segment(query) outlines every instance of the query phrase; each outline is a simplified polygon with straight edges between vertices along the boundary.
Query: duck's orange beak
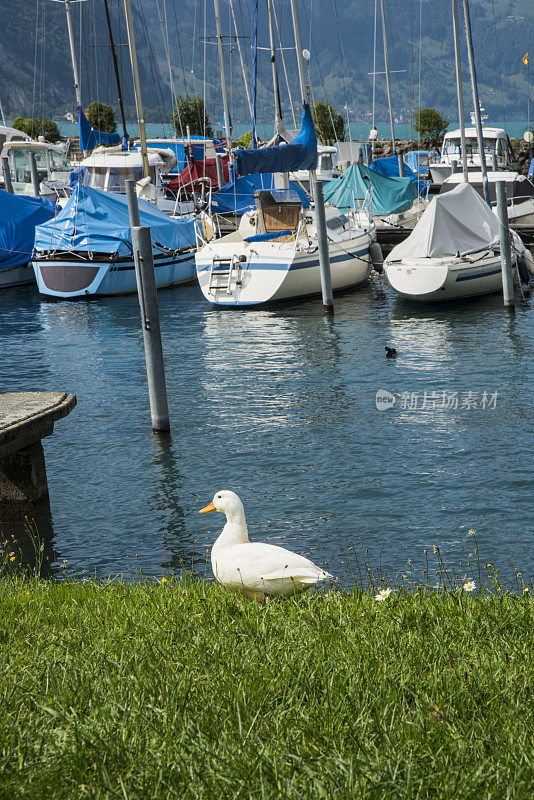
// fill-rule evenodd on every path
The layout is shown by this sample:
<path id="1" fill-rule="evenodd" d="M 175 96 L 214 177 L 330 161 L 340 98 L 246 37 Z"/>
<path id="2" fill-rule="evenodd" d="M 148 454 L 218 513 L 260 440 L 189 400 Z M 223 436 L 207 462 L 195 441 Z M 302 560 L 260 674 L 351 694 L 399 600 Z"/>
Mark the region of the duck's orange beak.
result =
<path id="1" fill-rule="evenodd" d="M 209 505 L 199 510 L 199 514 L 206 513 L 217 510 L 213 502 L 212 501 Z"/>

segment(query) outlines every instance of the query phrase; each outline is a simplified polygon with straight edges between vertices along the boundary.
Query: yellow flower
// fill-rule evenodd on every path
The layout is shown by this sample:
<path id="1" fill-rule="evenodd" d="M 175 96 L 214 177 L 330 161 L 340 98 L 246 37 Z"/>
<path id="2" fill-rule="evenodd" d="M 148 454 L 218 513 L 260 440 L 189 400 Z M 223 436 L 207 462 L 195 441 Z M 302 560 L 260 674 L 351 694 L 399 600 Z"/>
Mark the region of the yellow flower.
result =
<path id="1" fill-rule="evenodd" d="M 28 590 L 25 594 L 26 596 L 30 595 L 30 593 Z"/>
<path id="2" fill-rule="evenodd" d="M 163 577 L 160 582 L 163 584 L 168 581 L 167 580 L 165 577 L 164 577 Z"/>
<path id="3" fill-rule="evenodd" d="M 13 554 L 10 558 L 11 563 L 12 562 L 16 560 L 16 556 L 14 555 Z"/>
<path id="4" fill-rule="evenodd" d="M 476 534 L 476 532 L 472 529 L 471 528 L 468 532 L 468 535 L 475 536 Z"/>

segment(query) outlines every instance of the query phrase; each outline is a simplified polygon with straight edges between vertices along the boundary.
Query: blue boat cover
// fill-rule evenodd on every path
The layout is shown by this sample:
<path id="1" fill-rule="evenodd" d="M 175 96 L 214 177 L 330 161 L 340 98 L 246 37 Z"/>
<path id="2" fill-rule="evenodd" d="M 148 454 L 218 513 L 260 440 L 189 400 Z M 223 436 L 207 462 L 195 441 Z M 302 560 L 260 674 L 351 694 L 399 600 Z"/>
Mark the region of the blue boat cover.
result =
<path id="1" fill-rule="evenodd" d="M 224 214 L 237 214 L 241 215 L 255 207 L 255 191 L 271 191 L 275 189 L 275 180 L 273 174 L 252 174 L 240 177 L 226 185 L 212 196 L 211 209 L 213 213 Z M 296 192 L 304 208 L 308 208 L 310 201 L 308 194 L 293 182 L 289 182 L 290 189 Z"/>
<path id="2" fill-rule="evenodd" d="M 94 149 L 97 144 L 112 145 L 120 144 L 121 138 L 118 133 L 109 133 L 98 131 L 91 126 L 81 108 L 78 108 L 80 143 L 80 149 L 89 151 Z"/>
<path id="3" fill-rule="evenodd" d="M 530 164 L 528 171 L 528 173 L 527 173 L 529 177 L 533 177 L 534 175 L 534 158 L 532 158 Z"/>
<path id="4" fill-rule="evenodd" d="M 35 231 L 36 226 L 52 218 L 57 210 L 55 205 L 49 198 L 16 195 L 0 190 L 0 270 L 28 263 L 31 257 L 34 245 Z"/>
<path id="5" fill-rule="evenodd" d="M 303 108 L 300 133 L 288 144 L 254 149 L 240 149 L 236 151 L 237 174 L 242 176 L 257 173 L 288 172 L 298 170 L 315 170 L 317 165 L 317 138 L 310 109 L 307 105 Z"/>
<path id="6" fill-rule="evenodd" d="M 429 172 L 429 164 L 422 161 L 426 162 L 430 159 L 439 159 L 439 153 L 435 150 L 415 150 L 407 152 L 404 156 L 405 165 L 407 165 L 416 176 L 423 177 L 427 177 Z"/>
<path id="7" fill-rule="evenodd" d="M 172 175 L 180 174 L 188 164 L 190 158 L 196 161 L 202 161 L 206 159 L 206 146 L 205 142 L 208 141 L 212 144 L 216 153 L 224 153 L 224 148 L 219 139 L 212 139 L 198 135 L 191 135 L 191 145 L 187 140 L 180 142 L 173 142 L 172 140 L 162 139 L 155 142 L 147 142 L 147 149 L 169 149 L 176 155 L 177 161 L 177 165 L 170 170 L 167 174 Z M 140 145 L 136 145 L 136 149 L 140 149 Z"/>
<path id="8" fill-rule="evenodd" d="M 392 156 L 385 158 L 376 159 L 370 164 L 370 169 L 386 177 L 399 177 L 399 165 L 397 156 Z M 405 173 L 405 177 L 410 178 L 415 184 L 419 194 L 426 194 L 427 190 L 427 183 L 419 179 L 416 174 L 406 162 L 404 166 Z"/>
<path id="9" fill-rule="evenodd" d="M 409 178 L 397 177 L 386 177 L 360 164 L 349 166 L 340 177 L 323 184 L 324 200 L 343 210 L 353 207 L 355 198 L 361 201 L 369 197 L 369 190 L 372 186 L 372 214 L 380 216 L 404 211 L 411 207 L 417 196 L 417 191 L 415 185 Z"/>
<path id="10" fill-rule="evenodd" d="M 59 250 L 64 251 L 80 251 L 113 254 L 119 256 L 132 254 L 129 214 L 126 196 L 109 192 L 105 192 L 85 186 L 78 182 L 65 206 L 54 220 L 38 226 L 35 233 L 35 249 L 41 251 Z M 196 245 L 195 220 L 173 220 L 150 203 L 138 199 L 141 226 L 150 226 L 154 250 L 178 250 Z"/>

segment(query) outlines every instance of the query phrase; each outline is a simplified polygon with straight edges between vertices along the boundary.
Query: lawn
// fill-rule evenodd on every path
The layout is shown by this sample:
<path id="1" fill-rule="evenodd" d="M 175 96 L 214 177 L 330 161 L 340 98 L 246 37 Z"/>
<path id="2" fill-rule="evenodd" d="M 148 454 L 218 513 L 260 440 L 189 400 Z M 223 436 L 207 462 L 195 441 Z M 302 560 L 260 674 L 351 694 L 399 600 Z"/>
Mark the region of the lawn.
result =
<path id="1" fill-rule="evenodd" d="M 240 599 L 222 587 L 201 580 L 175 579 L 133 582 L 51 581 L 8 575 L 0 580 L 0 798 L 42 800 L 85 798 L 225 798 L 292 799 L 314 798 L 462 798 L 474 800 L 534 797 L 532 600 L 529 592 L 482 594 L 433 590 L 395 591 L 379 603 L 373 591 L 328 591 L 260 605 Z"/>

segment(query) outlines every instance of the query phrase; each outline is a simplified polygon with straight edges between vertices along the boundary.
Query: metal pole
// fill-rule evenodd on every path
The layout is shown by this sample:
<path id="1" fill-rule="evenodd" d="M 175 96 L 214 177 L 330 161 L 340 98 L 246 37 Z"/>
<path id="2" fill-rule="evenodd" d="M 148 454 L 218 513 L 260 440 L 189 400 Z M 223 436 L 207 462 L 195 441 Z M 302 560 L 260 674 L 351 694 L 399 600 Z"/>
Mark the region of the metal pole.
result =
<path id="1" fill-rule="evenodd" d="M 35 154 L 32 150 L 29 154 L 30 160 L 30 165 L 32 188 L 34 196 L 39 196 L 40 192 L 39 188 L 40 184 L 37 169 Z"/>
<path id="2" fill-rule="evenodd" d="M 304 64 L 301 36 L 297 4 L 297 0 L 290 0 L 295 40 L 299 80 L 299 84 L 301 95 L 301 100 L 303 105 L 307 105 L 309 101 L 309 87 L 306 86 L 306 82 Z"/>
<path id="3" fill-rule="evenodd" d="M 230 128 L 230 121 L 225 70 L 224 59 L 222 34 L 220 16 L 220 9 L 219 0 L 214 0 L 214 6 L 217 34 L 218 55 L 219 59 L 220 77 L 223 104 L 226 141 L 230 162 L 232 164 L 232 144 Z"/>
<path id="4" fill-rule="evenodd" d="M 252 104 L 244 60 L 237 27 L 233 4 L 233 0 L 230 0 L 230 7 L 235 33 L 241 68 L 249 110 L 251 118 L 253 114 Z"/>
<path id="5" fill-rule="evenodd" d="M 279 25 L 276 11 L 275 0 L 272 0 L 272 5 L 277 32 L 281 56 L 285 79 L 292 115 L 294 126 L 297 127 L 297 123 L 294 105 L 288 75 L 283 46 L 282 43 Z"/>
<path id="6" fill-rule="evenodd" d="M 14 194 L 13 186 L 11 179 L 11 175 L 8 157 L 2 157 L 2 168 L 4 180 L 4 190 L 9 193 Z"/>
<path id="7" fill-rule="evenodd" d="M 216 164 L 217 176 L 218 188 L 220 189 L 225 185 L 224 176 L 222 161 L 222 153 L 216 153 Z"/>
<path id="8" fill-rule="evenodd" d="M 498 166 L 497 155 L 494 153 L 491 158 L 492 164 L 491 168 L 494 172 L 498 171 Z"/>
<path id="9" fill-rule="evenodd" d="M 480 157 L 485 199 L 490 202 L 487 172 L 482 130 L 478 90 L 474 57 L 468 0 L 463 0 L 464 19 L 465 23 L 467 47 L 469 62 L 476 126 L 479 153 Z"/>
<path id="10" fill-rule="evenodd" d="M 77 66 L 75 50 L 75 46 L 70 7 L 70 0 L 64 0 L 65 9 L 66 13 L 68 34 L 72 67 L 73 70 L 74 86 L 77 107 L 80 111 L 82 107 L 81 91 Z M 84 156 L 87 156 L 89 152 L 88 150 L 83 150 Z"/>
<path id="11" fill-rule="evenodd" d="M 135 43 L 131 4 L 131 0 L 124 0 L 130 58 L 132 70 L 136 105 L 140 139 L 140 146 L 142 158 L 144 177 L 149 177 L 149 169 L 145 130 L 144 115 L 142 103 Z"/>
<path id="12" fill-rule="evenodd" d="M 282 122 L 282 115 L 279 88 L 279 84 L 276 63 L 276 54 L 272 8 L 272 0 L 267 0 L 267 6 L 269 26 L 270 48 L 270 53 L 272 72 L 275 112 L 275 130 L 277 133 Z"/>
<path id="13" fill-rule="evenodd" d="M 459 28 L 457 0 L 452 0 L 452 7 L 454 38 L 455 59 L 456 73 L 457 99 L 461 141 L 461 151 L 462 165 L 463 181 L 468 183 L 468 171 L 466 147 L 464 113 L 461 59 L 459 37 Z"/>
<path id="14" fill-rule="evenodd" d="M 398 156 L 399 176 L 404 178 L 405 174 L 405 170 L 404 165 L 403 155 L 399 153 Z"/>
<path id="15" fill-rule="evenodd" d="M 328 245 L 323 192 L 322 182 L 314 178 L 315 219 L 318 237 L 318 245 L 323 309 L 326 314 L 333 314 L 334 310 Z"/>
<path id="16" fill-rule="evenodd" d="M 118 100 L 124 136 L 128 137 L 126 125 L 122 94 L 118 64 L 111 23 L 108 5 L 108 0 L 104 0 L 105 10 L 111 51 L 115 77 L 118 97 Z"/>
<path id="17" fill-rule="evenodd" d="M 143 334 L 152 426 L 153 430 L 161 432 L 170 432 L 170 427 L 159 315 L 150 227 L 139 227 L 139 213 L 137 196 L 135 190 L 135 180 L 125 181 L 130 219 L 131 233 Z"/>
<path id="18" fill-rule="evenodd" d="M 455 174 L 458 170 L 458 162 L 455 158 L 451 160 L 452 174 Z"/>
<path id="19" fill-rule="evenodd" d="M 3 106 L 0 99 L 0 112 L 2 119 L 2 124 L 7 127 L 6 121 L 4 113 Z"/>
<path id="20" fill-rule="evenodd" d="M 393 152 L 394 156 L 396 153 L 395 139 L 394 122 L 392 107 L 390 79 L 387 42 L 384 5 L 384 0 L 381 0 L 381 6 L 382 28 L 383 38 L 384 56 L 385 68 L 386 82 L 388 101 L 390 121 Z"/>
<path id="21" fill-rule="evenodd" d="M 501 262 L 503 291 L 504 307 L 514 307 L 514 293 L 512 271 L 511 246 L 507 207 L 506 184 L 503 180 L 495 182 L 496 189 L 498 217 L 500 224 L 500 240 Z"/>

